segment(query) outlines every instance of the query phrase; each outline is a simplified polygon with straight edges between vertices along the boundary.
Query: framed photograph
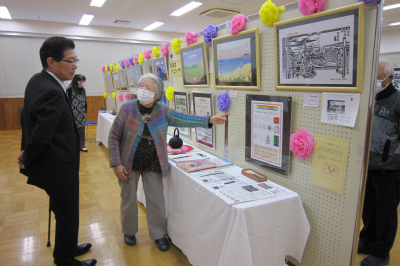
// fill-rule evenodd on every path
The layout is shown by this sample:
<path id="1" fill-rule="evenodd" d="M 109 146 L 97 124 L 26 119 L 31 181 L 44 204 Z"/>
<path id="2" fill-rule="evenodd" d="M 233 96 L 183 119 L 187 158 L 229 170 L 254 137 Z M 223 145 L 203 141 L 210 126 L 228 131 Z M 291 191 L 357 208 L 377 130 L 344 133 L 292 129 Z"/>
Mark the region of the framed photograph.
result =
<path id="1" fill-rule="evenodd" d="M 215 88 L 225 88 L 255 90 L 260 90 L 260 70 L 259 37 L 259 30 L 257 28 L 252 30 L 243 31 L 236 35 L 228 35 L 212 39 L 212 44 L 214 68 L 214 72 Z"/>
<path id="2" fill-rule="evenodd" d="M 161 57 L 153 59 L 153 68 L 154 74 L 161 78 L 163 81 L 167 81 L 168 79 L 168 67 L 166 59 L 166 57 Z"/>
<path id="3" fill-rule="evenodd" d="M 115 72 L 117 71 L 113 72 L 112 73 L 113 87 L 113 91 L 119 91 L 121 88 L 120 81 L 119 72 Z"/>
<path id="4" fill-rule="evenodd" d="M 290 162 L 290 145 L 291 123 L 291 107 L 292 97 L 257 95 L 246 95 L 246 114 L 245 147 L 245 161 L 249 162 L 287 176 L 289 174 Z"/>
<path id="5" fill-rule="evenodd" d="M 203 41 L 180 49 L 180 56 L 182 65 L 182 69 L 183 87 L 210 87 L 209 76 L 208 61 L 206 43 Z"/>
<path id="6" fill-rule="evenodd" d="M 150 73 L 154 74 L 153 65 L 153 59 L 147 59 L 149 60 L 144 60 L 142 64 L 143 68 L 143 74 Z"/>
<path id="7" fill-rule="evenodd" d="M 392 83 L 397 90 L 400 90 L 400 68 L 395 68 L 394 71 L 394 78 Z"/>
<path id="8" fill-rule="evenodd" d="M 108 71 L 106 72 L 107 74 L 108 84 L 108 88 L 110 95 L 113 91 L 113 79 L 112 72 Z"/>
<path id="9" fill-rule="evenodd" d="M 190 109 L 189 110 L 188 96 L 187 92 L 183 91 L 174 91 L 174 99 L 175 111 L 180 113 L 187 114 L 188 114 Z M 179 130 L 180 136 L 190 140 L 190 134 L 191 136 L 190 128 L 178 128 Z"/>
<path id="10" fill-rule="evenodd" d="M 126 72 L 128 81 L 128 87 L 133 87 L 135 86 L 134 75 L 134 66 L 131 66 L 126 68 Z"/>
<path id="11" fill-rule="evenodd" d="M 142 75 L 142 72 L 141 67 L 138 63 L 138 65 L 134 65 L 133 68 L 133 76 L 135 87 L 138 87 L 139 85 L 139 81 Z"/>
<path id="12" fill-rule="evenodd" d="M 128 90 L 128 82 L 126 69 L 122 69 L 118 71 L 119 73 L 120 80 L 121 90 L 125 91 Z"/>
<path id="13" fill-rule="evenodd" d="M 104 88 L 104 92 L 109 93 L 110 93 L 109 88 L 109 83 L 107 75 L 107 72 L 103 72 L 103 76 Z"/>
<path id="14" fill-rule="evenodd" d="M 213 100 L 211 92 L 192 92 L 193 107 L 195 115 L 204 116 L 208 115 L 211 116 L 213 115 Z M 211 149 L 215 149 L 215 129 L 214 125 L 211 129 L 203 128 L 196 128 L 196 137 L 195 139 L 197 143 Z"/>
<path id="15" fill-rule="evenodd" d="M 364 2 L 344 7 L 280 22 L 274 24 L 275 40 L 275 74 L 276 90 L 322 91 L 355 92 L 362 92 L 364 35 L 364 15 L 365 9 Z"/>

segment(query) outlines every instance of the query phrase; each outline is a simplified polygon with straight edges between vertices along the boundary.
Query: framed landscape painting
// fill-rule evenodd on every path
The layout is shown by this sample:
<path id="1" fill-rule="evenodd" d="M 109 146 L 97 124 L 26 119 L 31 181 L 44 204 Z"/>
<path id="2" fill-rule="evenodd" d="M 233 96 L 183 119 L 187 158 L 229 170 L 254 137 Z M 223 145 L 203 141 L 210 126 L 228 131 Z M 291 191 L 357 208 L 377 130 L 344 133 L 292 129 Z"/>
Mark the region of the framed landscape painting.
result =
<path id="1" fill-rule="evenodd" d="M 139 65 L 134 65 L 133 68 L 133 77 L 135 86 L 138 87 L 139 85 L 139 81 L 142 75 L 142 73 L 141 66 Z"/>
<path id="2" fill-rule="evenodd" d="M 166 61 L 166 57 L 161 57 L 153 59 L 153 66 L 154 74 L 161 78 L 163 81 L 167 81 L 168 79 L 168 66 Z"/>
<path id="3" fill-rule="evenodd" d="M 134 66 L 131 66 L 126 68 L 126 72 L 128 81 L 128 85 L 129 87 L 133 87 L 135 86 L 134 75 Z"/>
<path id="4" fill-rule="evenodd" d="M 126 69 L 121 69 L 120 71 L 119 69 L 120 84 L 121 90 L 127 90 L 128 88 L 128 82 Z"/>
<path id="5" fill-rule="evenodd" d="M 203 41 L 180 49 L 180 53 L 182 68 L 183 87 L 209 87 L 209 80 L 208 59 L 206 49 L 206 45 L 204 41 Z"/>
<path id="6" fill-rule="evenodd" d="M 143 74 L 150 73 L 154 74 L 153 65 L 153 59 L 147 59 L 149 60 L 144 60 L 142 64 L 143 68 Z"/>
<path id="7" fill-rule="evenodd" d="M 115 71 L 116 72 L 112 72 L 113 89 L 113 91 L 119 91 L 121 88 L 120 81 L 119 72 Z"/>
<path id="8" fill-rule="evenodd" d="M 260 70 L 259 37 L 259 31 L 257 27 L 256 29 L 244 31 L 236 35 L 229 35 L 212 39 L 212 44 L 214 68 L 214 74 L 215 88 L 225 88 L 255 90 L 260 90 Z"/>

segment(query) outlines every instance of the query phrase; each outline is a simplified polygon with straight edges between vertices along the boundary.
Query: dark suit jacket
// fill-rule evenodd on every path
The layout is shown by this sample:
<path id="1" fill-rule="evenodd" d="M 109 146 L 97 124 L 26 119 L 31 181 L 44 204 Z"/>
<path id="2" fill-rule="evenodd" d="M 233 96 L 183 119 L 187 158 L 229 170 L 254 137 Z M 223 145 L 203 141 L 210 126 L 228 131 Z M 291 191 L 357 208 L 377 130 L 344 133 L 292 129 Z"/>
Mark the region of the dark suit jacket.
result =
<path id="1" fill-rule="evenodd" d="M 22 134 L 21 149 L 24 150 L 23 157 L 23 162 L 26 167 L 19 172 L 29 177 L 27 183 L 38 187 L 50 192 L 69 192 L 74 189 L 79 189 L 79 165 L 80 155 L 79 136 L 71 109 L 69 101 L 61 85 L 49 74 L 43 69 L 42 72 L 34 75 L 28 83 L 25 91 Z"/>

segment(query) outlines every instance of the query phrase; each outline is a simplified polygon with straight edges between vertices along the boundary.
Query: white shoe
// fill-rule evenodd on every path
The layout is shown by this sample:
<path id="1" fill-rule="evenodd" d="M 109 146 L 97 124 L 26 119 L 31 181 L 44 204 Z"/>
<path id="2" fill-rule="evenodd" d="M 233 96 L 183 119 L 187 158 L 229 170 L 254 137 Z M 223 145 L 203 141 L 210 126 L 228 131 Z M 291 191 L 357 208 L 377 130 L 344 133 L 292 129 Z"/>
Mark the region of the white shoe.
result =
<path id="1" fill-rule="evenodd" d="M 86 148 L 81 148 L 81 151 L 86 152 L 88 152 L 88 149 Z"/>

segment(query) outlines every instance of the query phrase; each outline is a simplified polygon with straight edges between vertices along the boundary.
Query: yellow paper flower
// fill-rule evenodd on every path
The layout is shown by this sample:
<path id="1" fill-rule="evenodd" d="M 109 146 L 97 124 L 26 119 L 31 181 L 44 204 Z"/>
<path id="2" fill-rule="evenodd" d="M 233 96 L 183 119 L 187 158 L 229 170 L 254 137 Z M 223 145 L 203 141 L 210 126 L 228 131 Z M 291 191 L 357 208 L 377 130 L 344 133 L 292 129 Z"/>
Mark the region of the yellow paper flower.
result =
<path id="1" fill-rule="evenodd" d="M 108 67 L 109 66 L 105 65 L 105 71 L 108 71 Z"/>
<path id="2" fill-rule="evenodd" d="M 174 95 L 174 88 L 172 87 L 168 87 L 165 94 L 167 99 L 171 101 L 172 99 L 173 101 Z"/>
<path id="3" fill-rule="evenodd" d="M 171 42 L 172 49 L 174 53 L 179 53 L 179 43 L 184 41 L 181 39 L 173 39 Z"/>
<path id="4" fill-rule="evenodd" d="M 104 92 L 103 95 L 104 98 L 106 99 L 108 95 L 108 93 Z"/>
<path id="5" fill-rule="evenodd" d="M 114 65 L 112 64 L 109 65 L 109 70 L 112 71 L 114 70 Z"/>
<path id="6" fill-rule="evenodd" d="M 144 60 L 144 55 L 141 53 L 139 53 L 138 58 L 138 63 L 142 63 Z"/>
<path id="7" fill-rule="evenodd" d="M 116 70 L 117 71 L 121 70 L 121 66 L 119 65 L 117 65 L 115 66 Z"/>
<path id="8" fill-rule="evenodd" d="M 262 6 L 259 12 L 260 19 L 262 23 L 266 25 L 271 26 L 276 22 L 278 21 L 279 15 L 281 12 L 285 11 L 285 7 L 284 6 L 278 7 L 270 0 L 267 0 Z"/>
<path id="9" fill-rule="evenodd" d="M 116 92 L 113 92 L 112 94 L 112 98 L 116 99 Z"/>
<path id="10" fill-rule="evenodd" d="M 152 53 L 155 58 L 159 57 L 159 50 L 155 45 L 152 50 Z"/>

